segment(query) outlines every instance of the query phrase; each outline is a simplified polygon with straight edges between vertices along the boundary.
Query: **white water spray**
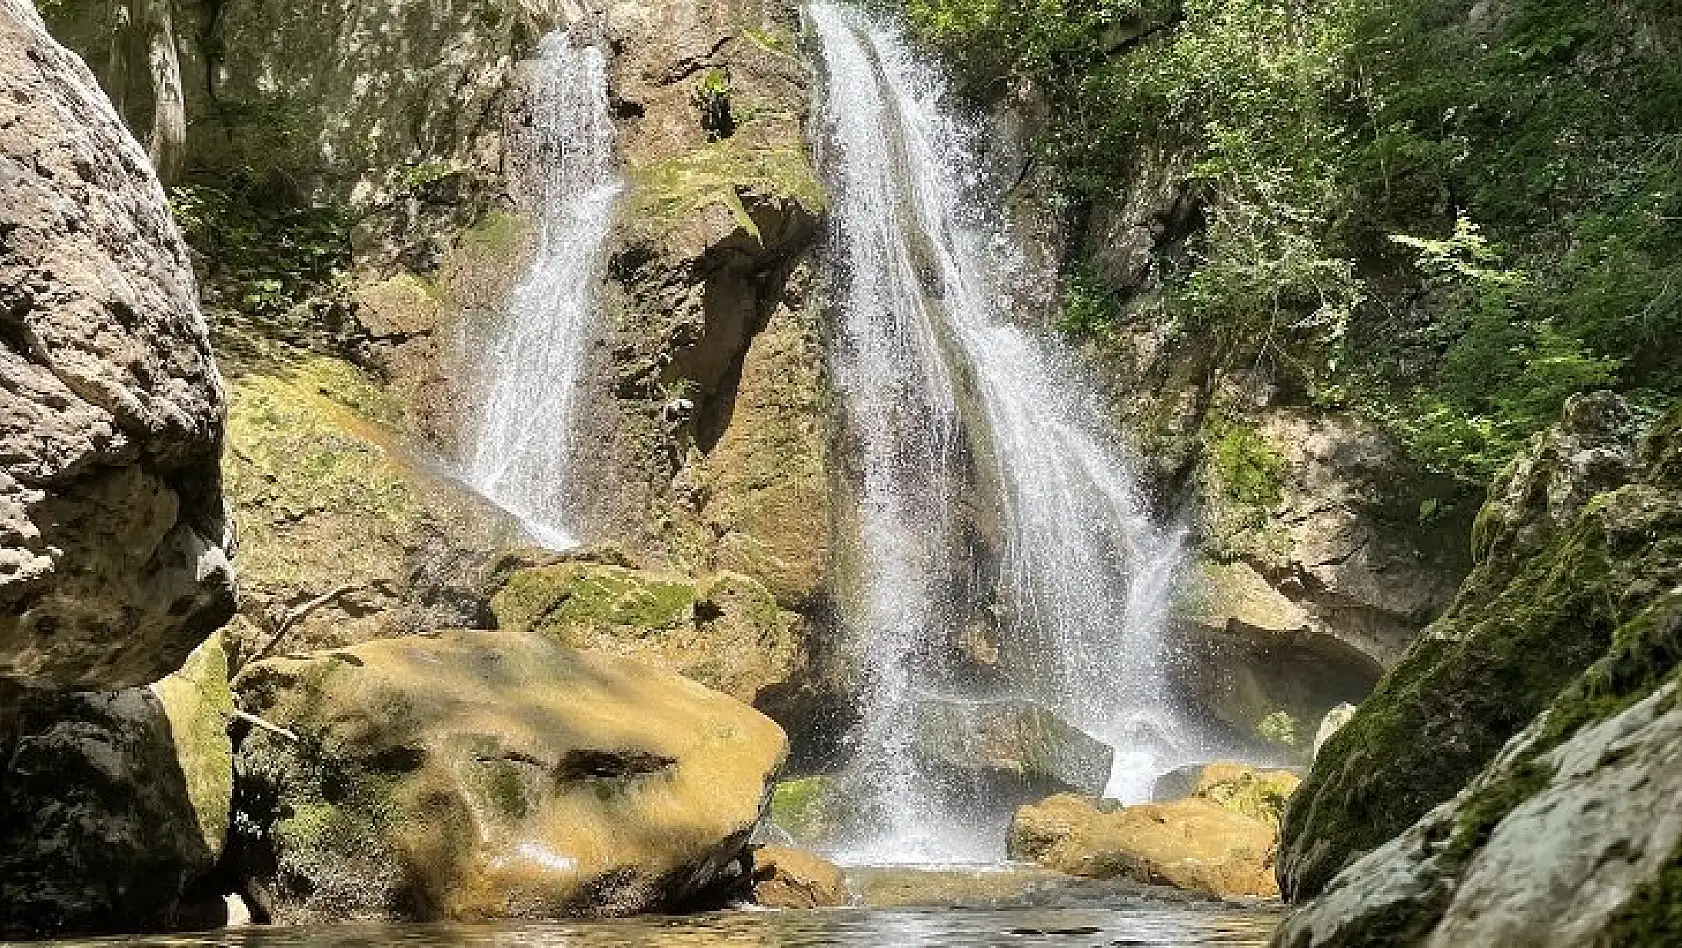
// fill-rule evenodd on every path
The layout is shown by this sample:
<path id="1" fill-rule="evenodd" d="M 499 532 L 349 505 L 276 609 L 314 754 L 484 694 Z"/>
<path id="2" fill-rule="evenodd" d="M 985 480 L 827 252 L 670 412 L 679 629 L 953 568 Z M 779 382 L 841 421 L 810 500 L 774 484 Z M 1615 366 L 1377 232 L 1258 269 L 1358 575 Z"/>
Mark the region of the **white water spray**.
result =
<path id="1" fill-rule="evenodd" d="M 539 540 L 560 548 L 575 545 L 567 508 L 576 460 L 570 447 L 585 362 L 600 314 L 597 293 L 614 203 L 622 188 L 613 164 L 613 128 L 608 106 L 605 56 L 596 45 L 580 45 L 564 31 L 543 38 L 531 91 L 533 120 L 529 149 L 536 195 L 537 247 L 531 269 L 513 293 L 507 313 L 482 362 L 480 415 L 463 477 L 486 497 L 518 516 Z"/>
<path id="2" fill-rule="evenodd" d="M 869 674 L 856 766 L 875 800 L 877 833 L 838 855 L 857 862 L 942 862 L 998 859 L 1002 841 L 964 829 L 975 822 L 924 787 L 910 751 L 918 699 L 954 689 L 931 660 L 980 598 L 994 603 L 1002 639 L 1033 664 L 1010 688 L 1111 745 L 1117 753 L 1107 795 L 1131 802 L 1146 798 L 1156 775 L 1199 758 L 1198 742 L 1165 692 L 1161 636 L 1180 558 L 1179 535 L 1151 523 L 1129 458 L 1096 423 L 1102 412 L 1058 348 L 1012 323 L 1007 285 L 1026 276 L 1020 255 L 976 194 L 977 137 L 986 130 L 960 120 L 941 77 L 920 62 L 895 31 L 856 9 L 825 2 L 809 7 L 825 74 L 820 158 L 832 192 L 837 320 L 832 356 L 846 442 L 853 451 L 857 576 L 845 616 Z"/>

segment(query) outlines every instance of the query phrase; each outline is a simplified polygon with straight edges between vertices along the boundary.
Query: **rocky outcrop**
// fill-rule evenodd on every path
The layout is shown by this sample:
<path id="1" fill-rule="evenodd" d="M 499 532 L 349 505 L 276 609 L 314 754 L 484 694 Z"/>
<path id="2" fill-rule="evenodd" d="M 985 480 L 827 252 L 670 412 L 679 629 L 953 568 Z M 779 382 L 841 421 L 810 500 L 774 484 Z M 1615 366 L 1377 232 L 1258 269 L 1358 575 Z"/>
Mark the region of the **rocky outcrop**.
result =
<path id="1" fill-rule="evenodd" d="M 1682 823 L 1673 804 L 1682 790 L 1682 718 L 1673 681 L 1623 712 L 1584 728 L 1563 744 L 1537 753 L 1555 738 L 1546 717 L 1515 740 L 1465 790 L 1337 875 L 1319 896 L 1290 917 L 1274 939 L 1281 948 L 1386 944 L 1611 946 L 1671 944 L 1682 931 L 1675 914 L 1682 868 Z M 1668 609 L 1673 644 L 1682 628 L 1681 599 Z"/>
<path id="2" fill-rule="evenodd" d="M 172 672 L 233 610 L 233 584 L 217 469 L 224 406 L 186 253 L 149 162 L 79 59 L 52 40 L 26 0 L 8 0 L 0 10 L 0 96 L 10 103 L 0 134 L 0 465 L 0 683 L 42 689 L 115 689 L 142 685 Z"/>
<path id="3" fill-rule="evenodd" d="M 0 747 L 0 935 L 24 937 L 102 932 L 164 931 L 221 924 L 224 916 L 221 892 L 207 884 L 229 829 L 232 786 L 232 749 L 227 730 L 233 708 L 220 636 L 213 636 L 174 674 L 153 685 L 113 692 L 41 694 L 24 699 L 14 736 Z"/>
<path id="4" fill-rule="evenodd" d="M 1168 803 L 1127 806 L 1064 794 L 1018 810 L 1010 826 L 1008 847 L 1010 858 L 1036 862 L 1051 869 L 1091 878 L 1119 878 L 1224 896 L 1272 896 L 1278 893 L 1272 870 L 1277 834 L 1272 825 L 1199 796 Z"/>
<path id="5" fill-rule="evenodd" d="M 1241 561 L 1227 564 L 1201 562 L 1176 612 L 1167 677 L 1182 702 L 1247 739 L 1303 756 L 1309 749 L 1309 728 L 1334 706 L 1366 696 L 1382 671 L 1377 661 L 1317 624 L 1307 610 L 1274 587 L 1251 566 Z"/>
<path id="6" fill-rule="evenodd" d="M 763 846 L 755 849 L 753 855 L 752 886 L 753 900 L 758 905 L 771 908 L 805 909 L 846 905 L 848 900 L 846 881 L 839 868 L 811 851 L 783 846 Z"/>
<path id="7" fill-rule="evenodd" d="M 776 724 L 738 702 L 686 679 L 620 658 L 570 649 L 535 633 L 452 632 L 437 637 L 388 640 L 252 665 L 235 682 L 243 703 L 281 730 L 253 729 L 238 750 L 240 830 L 234 837 L 236 865 L 256 883 L 257 903 L 271 919 L 284 922 L 338 919 L 457 919 L 620 914 L 703 905 L 744 885 L 747 843 L 787 744 Z"/>
<path id="8" fill-rule="evenodd" d="M 306 651 L 438 629 L 488 624 L 493 572 L 505 548 L 522 543 L 525 535 L 513 518 L 437 471 L 420 455 L 403 406 L 364 372 L 341 360 L 314 355 L 244 372 L 233 380 L 225 476 L 228 497 L 239 512 L 243 607 L 229 631 L 232 650 L 241 665 L 260 652 Z"/>
<path id="9" fill-rule="evenodd" d="M 1652 911 L 1650 887 L 1664 885 L 1666 823 L 1650 808 L 1676 766 L 1662 695 L 1677 666 L 1682 514 L 1682 417 L 1672 415 L 1638 450 L 1628 412 L 1614 396 L 1601 394 L 1572 398 L 1559 425 L 1537 437 L 1495 480 L 1473 537 L 1478 564 L 1454 604 L 1325 745 L 1287 814 L 1279 878 L 1288 898 L 1319 897 L 1281 939 L 1288 945 L 1360 944 L 1378 930 L 1407 933 L 1396 943 L 1479 943 L 1477 933 L 1510 933 L 1515 944 L 1549 918 L 1574 934 L 1547 943 L 1598 944 L 1611 913 Z M 1594 905 L 1570 899 L 1536 902 L 1543 892 L 1580 893 Z M 1505 887 L 1535 883 L 1534 897 Z M 1616 805 L 1595 802 L 1628 791 Z"/>
<path id="10" fill-rule="evenodd" d="M 800 617 L 780 609 L 768 590 L 749 576 L 722 572 L 698 580 L 608 564 L 574 561 L 516 571 L 490 603 L 501 631 L 535 630 L 565 644 L 621 654 L 680 673 L 763 709 L 795 685 L 793 680 L 809 666 L 801 652 Z"/>
<path id="11" fill-rule="evenodd" d="M 978 805 L 1013 806 L 1021 801 L 1063 792 L 1099 795 L 1109 780 L 1114 750 L 1069 724 L 1044 707 L 1022 700 L 947 701 L 926 699 L 916 703 L 909 752 L 920 768 L 956 797 Z"/>

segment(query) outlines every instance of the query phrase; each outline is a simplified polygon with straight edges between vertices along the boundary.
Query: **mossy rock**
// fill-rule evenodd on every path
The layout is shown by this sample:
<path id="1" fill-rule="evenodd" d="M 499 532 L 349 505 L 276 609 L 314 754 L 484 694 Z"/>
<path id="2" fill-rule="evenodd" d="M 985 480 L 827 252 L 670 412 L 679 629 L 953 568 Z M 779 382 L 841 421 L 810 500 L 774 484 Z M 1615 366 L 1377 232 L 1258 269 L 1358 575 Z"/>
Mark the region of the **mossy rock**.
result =
<path id="1" fill-rule="evenodd" d="M 485 595 L 477 586 L 496 551 L 519 543 L 524 535 L 515 519 L 431 468 L 409 448 L 415 441 L 404 406 L 369 375 L 341 359 L 307 355 L 269 371 L 247 373 L 233 380 L 223 484 L 238 525 L 238 566 L 244 599 L 243 620 L 234 628 L 230 647 L 244 660 L 266 635 L 266 610 L 283 611 L 338 589 L 343 593 L 293 627 L 280 647 L 290 649 L 338 645 L 420 629 L 481 624 Z"/>
<path id="2" fill-rule="evenodd" d="M 803 626 L 799 617 L 780 609 L 771 594 L 754 578 L 723 571 L 696 579 L 602 563 L 573 561 L 515 571 L 490 601 L 499 629 L 514 631 L 534 630 L 571 646 L 595 648 L 637 658 L 680 673 L 751 703 L 803 671 Z"/>
<path id="3" fill-rule="evenodd" d="M 1682 581 L 1682 483 L 1662 464 L 1677 433 L 1663 424 L 1644 452 L 1647 463 L 1635 466 L 1624 414 L 1574 399 L 1561 426 L 1540 436 L 1493 484 L 1475 542 L 1481 558 L 1448 612 L 1434 623 L 1353 715 L 1322 747 L 1307 780 L 1287 809 L 1279 874 L 1286 898 L 1310 898 L 1354 858 L 1396 836 L 1438 804 L 1452 797 L 1546 707 L 1585 688 L 1578 676 L 1601 667 L 1624 671 L 1591 672 L 1591 677 L 1653 681 L 1655 663 L 1666 668 L 1676 660 L 1666 647 L 1635 646 L 1649 608 Z M 1596 699 L 1592 687 L 1549 715 L 1575 727 L 1616 710 L 1633 691 L 1626 685 L 1613 700 Z M 1615 659 L 1620 653 L 1632 656 L 1623 667 Z"/>
<path id="4" fill-rule="evenodd" d="M 720 898 L 741 881 L 727 869 L 743 857 L 769 787 L 786 753 L 786 738 L 775 723 L 741 703 L 687 679 L 618 657 L 571 649 L 535 632 L 452 632 L 433 637 L 375 641 L 344 649 L 260 662 L 243 671 L 235 685 L 247 707 L 295 737 L 256 729 L 240 747 L 241 833 L 235 838 L 237 864 L 256 874 L 275 896 L 276 921 L 290 923 L 356 919 L 430 920 L 615 915 L 686 908 Z"/>
<path id="5" fill-rule="evenodd" d="M 636 170 L 626 215 L 663 233 L 693 223 L 705 208 L 716 206 L 728 210 L 739 226 L 762 244 L 770 242 L 747 205 L 756 202 L 787 202 L 801 207 L 808 216 L 816 216 L 826 205 L 825 193 L 804 151 L 796 147 L 751 146 L 729 138 Z"/>
<path id="6" fill-rule="evenodd" d="M 860 818 L 859 808 L 834 778 L 818 775 L 783 781 L 776 784 L 771 798 L 770 821 L 802 846 L 825 846 L 843 839 L 854 829 Z"/>
<path id="7" fill-rule="evenodd" d="M 1233 762 L 1216 762 L 1206 765 L 1199 774 L 1194 794 L 1225 808 L 1277 826 L 1281 823 L 1288 800 L 1301 783 L 1301 778 L 1288 770 L 1264 770 L 1245 764 Z"/>

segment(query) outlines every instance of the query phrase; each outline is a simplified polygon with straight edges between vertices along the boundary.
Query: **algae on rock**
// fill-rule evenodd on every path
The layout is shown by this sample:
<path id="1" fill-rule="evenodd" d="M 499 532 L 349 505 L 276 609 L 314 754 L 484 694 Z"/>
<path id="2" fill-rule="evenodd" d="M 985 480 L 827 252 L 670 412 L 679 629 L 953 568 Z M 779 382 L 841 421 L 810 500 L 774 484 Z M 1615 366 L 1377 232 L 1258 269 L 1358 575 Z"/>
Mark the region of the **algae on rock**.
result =
<path id="1" fill-rule="evenodd" d="M 745 852 L 770 784 L 785 757 L 786 739 L 775 723 L 735 700 L 679 676 L 617 657 L 567 648 L 536 632 L 450 632 L 437 637 L 388 640 L 252 665 L 240 675 L 235 688 L 252 711 L 298 735 L 296 742 L 259 729 L 248 735 L 237 754 L 243 831 L 236 839 L 238 864 L 268 888 L 277 922 L 365 918 L 458 919 L 626 914 L 710 904 L 745 884 Z"/>

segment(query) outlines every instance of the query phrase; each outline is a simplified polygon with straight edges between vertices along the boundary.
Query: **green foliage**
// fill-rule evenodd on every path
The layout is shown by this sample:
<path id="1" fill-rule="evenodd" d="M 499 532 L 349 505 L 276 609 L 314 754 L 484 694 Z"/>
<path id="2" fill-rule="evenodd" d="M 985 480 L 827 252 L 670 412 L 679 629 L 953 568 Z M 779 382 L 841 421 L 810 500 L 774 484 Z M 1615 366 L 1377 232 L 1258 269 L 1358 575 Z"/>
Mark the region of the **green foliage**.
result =
<path id="1" fill-rule="evenodd" d="M 175 219 L 194 254 L 204 305 L 214 330 L 250 323 L 263 324 L 282 336 L 312 337 L 327 332 L 350 264 L 349 223 L 345 214 L 337 208 L 302 207 L 272 198 L 236 180 L 222 187 L 191 182 L 171 189 L 170 202 Z"/>
<path id="2" fill-rule="evenodd" d="M 1278 505 L 1283 497 L 1283 478 L 1287 469 L 1287 463 L 1276 447 L 1251 427 L 1229 419 L 1217 417 L 1204 423 L 1205 456 L 1222 493 L 1235 504 L 1264 514 Z"/>
<path id="3" fill-rule="evenodd" d="M 1255 732 L 1262 740 L 1294 748 L 1300 744 L 1300 729 L 1297 721 L 1288 712 L 1282 710 L 1272 712 L 1258 721 L 1255 727 Z"/>
<path id="4" fill-rule="evenodd" d="M 1065 286 L 1061 309 L 1056 321 L 1056 329 L 1074 339 L 1103 339 L 1114 331 L 1121 316 L 1120 306 L 1114 295 L 1090 269 L 1083 267 L 1069 278 Z"/>
<path id="5" fill-rule="evenodd" d="M 692 92 L 692 100 L 701 114 L 701 124 L 708 134 L 708 141 L 718 141 L 733 134 L 736 124 L 731 112 L 731 85 L 728 69 L 712 68 L 703 73 Z"/>

